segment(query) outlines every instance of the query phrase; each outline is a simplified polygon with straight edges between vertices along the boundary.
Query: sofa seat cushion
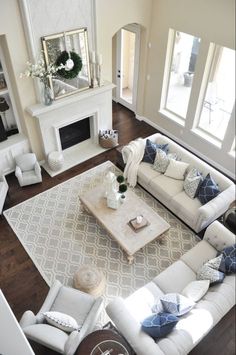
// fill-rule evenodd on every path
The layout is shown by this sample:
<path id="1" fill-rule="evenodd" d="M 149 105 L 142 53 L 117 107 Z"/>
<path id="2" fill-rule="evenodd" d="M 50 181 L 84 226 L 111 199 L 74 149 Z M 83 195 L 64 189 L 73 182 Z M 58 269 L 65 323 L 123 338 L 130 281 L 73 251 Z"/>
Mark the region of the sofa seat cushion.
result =
<path id="1" fill-rule="evenodd" d="M 210 287 L 209 290 L 203 298 L 202 301 L 207 301 L 213 304 L 217 309 L 221 317 L 222 317 L 232 308 L 235 303 L 235 291 L 232 286 L 227 285 L 227 283 L 223 282 L 223 283 Z M 216 287 L 216 286 L 221 286 L 217 288 Z M 228 277 L 230 276 L 226 276 L 226 278 Z"/>
<path id="2" fill-rule="evenodd" d="M 139 322 L 143 321 L 145 318 L 149 317 L 152 313 L 152 308 L 164 294 L 160 288 L 153 282 L 150 282 L 144 286 L 133 293 L 127 298 L 125 299 L 125 303 L 130 312 L 135 319 Z"/>
<path id="3" fill-rule="evenodd" d="M 157 192 L 157 195 L 160 194 L 164 200 L 169 201 L 183 190 L 183 182 L 182 180 L 178 180 L 167 177 L 162 174 L 158 176 L 153 178 L 150 182 L 150 186 Z"/>
<path id="4" fill-rule="evenodd" d="M 219 313 L 216 307 L 207 301 L 200 301 L 190 312 L 180 318 L 179 322 L 177 323 L 175 327 L 172 331 L 166 338 L 158 340 L 157 343 L 158 345 L 165 354 L 171 355 L 175 355 L 186 354 L 190 352 L 193 347 L 197 345 L 197 344 L 211 329 L 215 325 L 219 319 Z"/>
<path id="5" fill-rule="evenodd" d="M 168 355 L 187 354 L 211 329 L 233 306 L 235 303 L 235 276 L 230 275 L 225 277 L 224 282 L 220 284 L 210 287 L 208 291 L 202 299 L 195 306 L 190 312 L 180 318 L 179 322 L 169 335 L 166 338 L 158 340 L 157 343 L 163 352 Z"/>
<path id="6" fill-rule="evenodd" d="M 181 191 L 181 192 L 172 197 L 171 204 L 171 208 L 173 212 L 179 215 L 185 216 L 185 223 L 186 221 L 191 227 L 194 221 L 195 221 L 198 214 L 198 210 L 201 206 L 201 202 L 196 198 L 193 199 L 188 196 L 185 191 Z"/>
<path id="7" fill-rule="evenodd" d="M 158 171 L 154 170 L 152 165 L 148 163 L 142 162 L 141 162 L 138 169 L 138 176 L 141 181 L 145 181 L 146 184 L 149 184 L 150 181 L 156 177 L 160 175 L 161 175 Z"/>
<path id="8" fill-rule="evenodd" d="M 68 334 L 61 330 L 57 328 L 50 325 L 44 324 L 35 324 L 37 325 L 32 325 L 24 328 L 24 332 L 26 336 L 26 337 L 43 345 L 47 347 L 49 343 L 50 344 L 50 348 L 60 353 L 64 353 L 65 344 L 68 339 Z"/>
<path id="9" fill-rule="evenodd" d="M 235 275 L 229 275 L 224 278 L 224 282 L 220 284 L 215 285 L 210 287 L 208 292 L 205 296 L 206 299 L 209 299 L 210 295 L 210 293 L 217 293 L 223 296 L 224 298 L 224 302 L 231 308 L 235 303 L 235 296 L 236 284 Z"/>
<path id="10" fill-rule="evenodd" d="M 153 282 L 155 282 L 158 287 L 165 293 L 181 293 L 181 292 L 191 281 L 195 281 L 196 279 L 196 275 L 191 268 L 186 265 L 183 261 L 179 260 L 178 260 L 171 265 L 161 273 L 157 276 L 154 278 Z"/>
<path id="11" fill-rule="evenodd" d="M 187 265 L 196 273 L 207 261 L 212 259 L 216 257 L 217 253 L 217 250 L 204 240 L 203 240 L 198 243 L 191 249 L 183 255 L 180 259 Z"/>

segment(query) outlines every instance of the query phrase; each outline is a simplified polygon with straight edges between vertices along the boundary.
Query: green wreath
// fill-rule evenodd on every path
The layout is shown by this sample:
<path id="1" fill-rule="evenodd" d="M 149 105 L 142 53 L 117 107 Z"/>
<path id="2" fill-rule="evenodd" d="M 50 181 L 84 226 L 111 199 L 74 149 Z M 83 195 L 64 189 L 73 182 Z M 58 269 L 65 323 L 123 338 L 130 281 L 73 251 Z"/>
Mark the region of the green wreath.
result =
<path id="1" fill-rule="evenodd" d="M 70 52 L 70 58 L 73 60 L 74 64 L 73 68 L 70 70 L 69 71 L 65 70 L 65 68 L 58 70 L 58 75 L 66 79 L 72 79 L 76 77 L 81 70 L 82 68 L 82 60 L 80 56 L 76 53 L 74 52 Z M 69 59 L 69 55 L 67 51 L 63 51 L 58 57 L 56 61 L 56 65 L 58 66 L 61 64 L 65 65 L 67 60 Z"/>

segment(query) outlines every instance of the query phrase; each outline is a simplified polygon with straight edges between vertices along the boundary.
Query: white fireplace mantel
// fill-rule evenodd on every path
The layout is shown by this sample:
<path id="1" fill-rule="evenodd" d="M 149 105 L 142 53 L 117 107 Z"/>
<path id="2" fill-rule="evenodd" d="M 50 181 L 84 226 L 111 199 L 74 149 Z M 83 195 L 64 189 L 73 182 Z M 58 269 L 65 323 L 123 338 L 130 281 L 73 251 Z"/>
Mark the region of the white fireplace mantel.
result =
<path id="1" fill-rule="evenodd" d="M 37 125 L 41 139 L 44 152 L 45 162 L 44 167 L 52 177 L 53 176 L 74 166 L 104 151 L 98 144 L 98 138 L 99 130 L 108 129 L 112 129 L 112 89 L 116 86 L 106 81 L 103 86 L 86 90 L 81 92 L 56 101 L 51 106 L 45 106 L 41 104 L 37 104 L 29 107 L 25 110 L 37 120 Z M 62 151 L 59 130 L 60 128 L 85 118 L 90 117 L 90 130 L 91 138 L 76 145 Z M 47 164 L 48 154 L 54 151 L 62 152 L 65 160 L 62 170 L 55 172 L 51 171 Z"/>
<path id="2" fill-rule="evenodd" d="M 104 93 L 113 89 L 115 86 L 114 84 L 106 81 L 103 86 L 94 88 L 91 88 L 69 96 L 55 101 L 50 105 L 46 106 L 42 104 L 37 104 L 27 107 L 26 110 L 31 116 L 36 117 L 40 117 L 40 115 L 69 105 L 74 103 L 80 101 L 98 94 Z"/>

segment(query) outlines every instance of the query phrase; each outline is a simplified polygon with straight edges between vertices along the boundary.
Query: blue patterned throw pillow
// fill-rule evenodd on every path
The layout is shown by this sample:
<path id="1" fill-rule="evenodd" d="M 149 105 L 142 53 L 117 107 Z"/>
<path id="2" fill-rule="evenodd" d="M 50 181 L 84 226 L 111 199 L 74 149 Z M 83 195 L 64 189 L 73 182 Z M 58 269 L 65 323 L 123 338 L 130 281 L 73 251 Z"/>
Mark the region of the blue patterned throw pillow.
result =
<path id="1" fill-rule="evenodd" d="M 154 314 L 145 319 L 142 323 L 142 330 L 149 335 L 154 339 L 164 337 L 169 334 L 174 327 L 177 323 L 179 319 L 177 317 L 172 314 L 168 313 L 160 313 L 158 314 Z"/>
<path id="2" fill-rule="evenodd" d="M 235 244 L 232 246 L 228 247 L 224 249 L 221 255 L 223 255 L 224 260 L 225 264 L 225 267 L 226 273 L 236 273 L 236 244 Z"/>
<path id="3" fill-rule="evenodd" d="M 203 205 L 210 201 L 217 196 L 220 192 L 220 191 L 217 185 L 209 173 L 205 178 L 200 186 L 198 194 L 198 197 L 200 201 Z"/>
<path id="4" fill-rule="evenodd" d="M 167 154 L 168 150 L 168 144 L 160 144 L 154 143 L 150 140 L 148 139 L 147 138 L 146 143 L 144 154 L 142 161 L 153 164 L 155 159 L 157 149 L 160 149 L 166 152 Z"/>
<path id="5" fill-rule="evenodd" d="M 195 305 L 195 302 L 194 302 L 188 298 L 177 293 L 170 293 L 165 295 L 160 298 L 163 308 L 165 312 L 168 312 L 176 316 L 180 316 L 185 314 L 189 312 Z"/>

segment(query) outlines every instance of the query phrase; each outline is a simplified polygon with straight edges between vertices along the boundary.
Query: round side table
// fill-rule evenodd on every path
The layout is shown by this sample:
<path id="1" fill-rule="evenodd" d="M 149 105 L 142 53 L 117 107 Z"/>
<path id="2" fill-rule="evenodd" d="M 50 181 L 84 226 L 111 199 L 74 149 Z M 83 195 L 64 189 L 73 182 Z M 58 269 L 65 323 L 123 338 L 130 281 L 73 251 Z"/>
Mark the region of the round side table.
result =
<path id="1" fill-rule="evenodd" d="M 132 355 L 133 353 L 130 347 L 126 341 L 121 335 L 114 331 L 106 329 L 107 330 L 98 330 L 90 334 L 83 340 L 79 346 L 75 355 L 104 355 L 102 354 L 111 355 Z"/>
<path id="2" fill-rule="evenodd" d="M 75 288 L 92 295 L 96 297 L 101 296 L 104 291 L 106 283 L 105 277 L 104 275 L 100 270 L 93 266 L 89 265 L 81 265 L 74 275 L 73 284 L 74 288 Z"/>
<path id="3" fill-rule="evenodd" d="M 48 154 L 48 164 L 52 171 L 57 171 L 63 168 L 64 158 L 62 152 L 55 151 Z"/>

